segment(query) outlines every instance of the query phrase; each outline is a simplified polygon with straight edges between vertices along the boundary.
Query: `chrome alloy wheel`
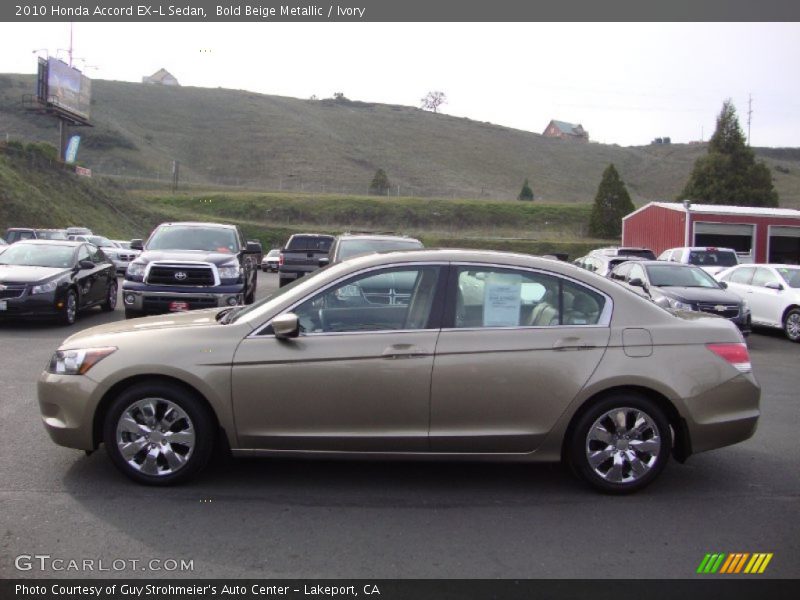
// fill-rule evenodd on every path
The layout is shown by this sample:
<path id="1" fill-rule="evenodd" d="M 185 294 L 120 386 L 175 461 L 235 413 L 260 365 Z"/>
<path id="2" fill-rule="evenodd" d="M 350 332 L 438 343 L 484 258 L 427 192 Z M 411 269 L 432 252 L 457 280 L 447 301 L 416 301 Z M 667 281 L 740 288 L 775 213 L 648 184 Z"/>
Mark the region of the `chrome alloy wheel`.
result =
<path id="1" fill-rule="evenodd" d="M 76 321 L 77 313 L 77 298 L 74 292 L 69 292 L 66 299 L 65 314 L 65 320 L 68 324 L 72 324 Z"/>
<path id="2" fill-rule="evenodd" d="M 640 409 L 624 407 L 619 407 L 606 412 L 595 421 L 589 430 L 586 439 L 585 450 L 588 463 L 595 473 L 604 480 L 613 483 L 629 483 L 637 481 L 647 474 L 656 463 L 662 444 L 662 439 L 657 426 L 652 418 Z"/>
<path id="3" fill-rule="evenodd" d="M 173 474 L 182 468 L 190 458 L 195 447 L 195 431 L 193 423 L 186 412 L 172 401 L 162 398 L 144 398 L 130 405 L 120 416 L 116 429 L 116 441 L 119 452 L 128 465 L 137 471 L 149 476 L 164 476 Z"/>
<path id="4" fill-rule="evenodd" d="M 784 324 L 784 327 L 786 335 L 791 341 L 800 341 L 800 311 L 792 310 L 786 317 Z"/>

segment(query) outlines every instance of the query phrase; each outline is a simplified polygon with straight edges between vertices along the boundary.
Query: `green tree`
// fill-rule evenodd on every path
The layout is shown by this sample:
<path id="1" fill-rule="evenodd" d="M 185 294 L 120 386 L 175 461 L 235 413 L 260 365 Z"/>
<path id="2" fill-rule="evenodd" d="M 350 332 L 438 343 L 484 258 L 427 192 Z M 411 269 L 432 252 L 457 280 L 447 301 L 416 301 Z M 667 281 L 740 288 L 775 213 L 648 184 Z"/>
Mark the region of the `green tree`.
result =
<path id="1" fill-rule="evenodd" d="M 521 190 L 518 196 L 518 200 L 523 201 L 534 201 L 534 195 L 529 183 L 528 179 L 526 178 L 523 185 Z"/>
<path id="2" fill-rule="evenodd" d="M 633 211 L 635 207 L 615 166 L 611 163 L 604 172 L 596 195 L 589 223 L 589 232 L 593 237 L 604 238 L 612 238 L 621 236 L 621 223 L 623 217 Z"/>
<path id="3" fill-rule="evenodd" d="M 377 195 L 386 196 L 391 186 L 386 173 L 384 170 L 379 168 L 376 172 L 369 187 L 369 193 L 372 195 Z"/>
<path id="4" fill-rule="evenodd" d="M 716 129 L 709 142 L 707 154 L 697 159 L 687 183 L 677 200 L 689 199 L 711 204 L 776 207 L 779 201 L 778 195 L 773 186 L 771 173 L 763 162 L 756 163 L 753 151 L 747 146 L 737 118 L 735 108 L 730 100 L 726 100 L 717 119 Z"/>

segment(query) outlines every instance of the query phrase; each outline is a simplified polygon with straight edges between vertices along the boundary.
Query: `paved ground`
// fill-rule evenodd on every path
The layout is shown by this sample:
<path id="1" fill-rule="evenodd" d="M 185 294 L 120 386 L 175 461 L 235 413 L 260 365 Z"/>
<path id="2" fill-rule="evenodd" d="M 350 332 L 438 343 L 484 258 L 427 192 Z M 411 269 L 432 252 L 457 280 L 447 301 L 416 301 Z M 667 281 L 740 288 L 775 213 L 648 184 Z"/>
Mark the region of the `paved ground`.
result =
<path id="1" fill-rule="evenodd" d="M 333 462 L 217 459 L 196 483 L 169 489 L 151 489 L 131 483 L 114 469 L 102 450 L 90 456 L 52 444 L 41 425 L 35 395 L 35 379 L 69 329 L 46 324 L 0 325 L 0 577 L 80 576 L 91 573 L 34 568 L 21 573 L 14 564 L 18 555 L 45 555 L 64 560 L 103 559 L 102 567 L 113 570 L 94 574 L 128 576 L 240 577 L 497 578 L 558 577 L 691 577 L 706 552 L 774 552 L 766 576 L 800 578 L 800 405 L 798 397 L 800 347 L 768 331 L 752 335 L 750 343 L 755 372 L 763 387 L 763 415 L 756 437 L 740 445 L 692 457 L 685 466 L 672 462 L 658 481 L 642 493 L 626 498 L 604 497 L 583 487 L 558 466 Z M 150 559 L 192 560 L 193 572 L 141 570 Z M 87 327 L 123 316 L 91 311 L 75 327 Z M 260 292 L 275 285 L 275 275 L 261 275 Z"/>

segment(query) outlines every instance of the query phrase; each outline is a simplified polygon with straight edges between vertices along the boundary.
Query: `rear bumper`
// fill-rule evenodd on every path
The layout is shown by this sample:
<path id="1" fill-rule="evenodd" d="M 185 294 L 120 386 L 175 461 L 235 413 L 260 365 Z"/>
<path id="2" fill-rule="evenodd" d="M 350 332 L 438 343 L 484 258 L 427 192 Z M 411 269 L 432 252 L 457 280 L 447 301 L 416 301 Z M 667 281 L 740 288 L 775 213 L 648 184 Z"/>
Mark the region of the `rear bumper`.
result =
<path id="1" fill-rule="evenodd" d="M 685 400 L 685 420 L 691 442 L 691 451 L 695 453 L 735 444 L 749 439 L 755 432 L 760 414 L 760 387 L 751 374 L 742 374 L 709 391 Z"/>

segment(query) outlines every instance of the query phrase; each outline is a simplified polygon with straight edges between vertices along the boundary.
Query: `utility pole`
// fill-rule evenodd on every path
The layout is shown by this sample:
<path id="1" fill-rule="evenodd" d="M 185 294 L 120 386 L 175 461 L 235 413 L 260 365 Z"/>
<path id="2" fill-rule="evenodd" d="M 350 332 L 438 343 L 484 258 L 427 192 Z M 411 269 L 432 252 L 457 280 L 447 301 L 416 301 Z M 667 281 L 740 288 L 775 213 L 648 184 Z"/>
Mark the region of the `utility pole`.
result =
<path id="1" fill-rule="evenodd" d="M 752 94 L 749 94 L 748 107 L 748 131 L 747 140 L 748 146 L 750 146 L 751 134 L 751 128 L 752 106 Z"/>

